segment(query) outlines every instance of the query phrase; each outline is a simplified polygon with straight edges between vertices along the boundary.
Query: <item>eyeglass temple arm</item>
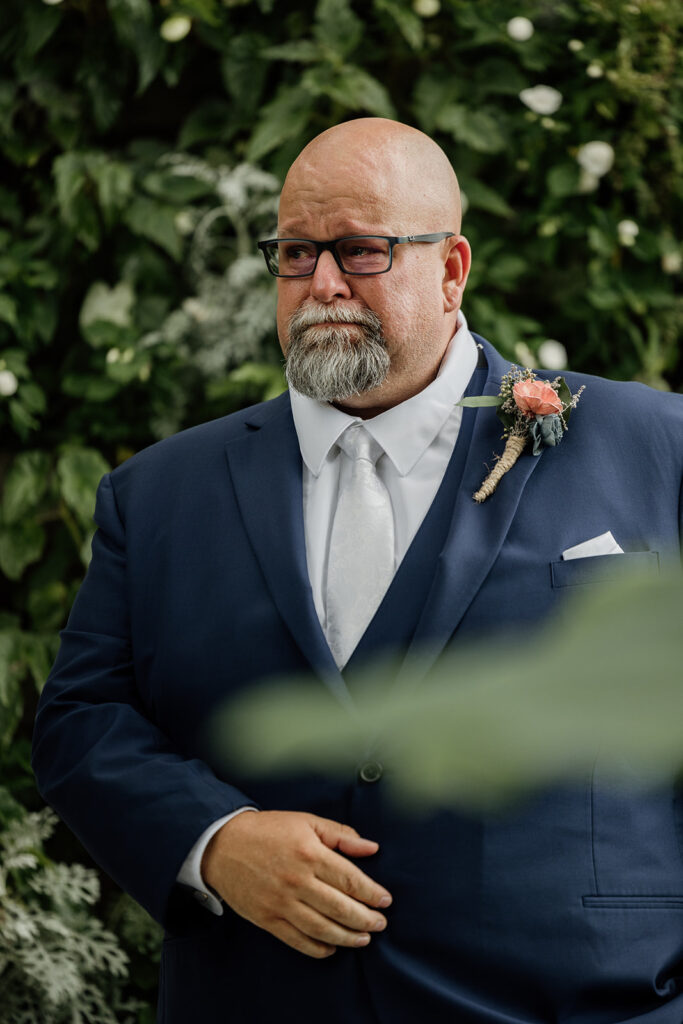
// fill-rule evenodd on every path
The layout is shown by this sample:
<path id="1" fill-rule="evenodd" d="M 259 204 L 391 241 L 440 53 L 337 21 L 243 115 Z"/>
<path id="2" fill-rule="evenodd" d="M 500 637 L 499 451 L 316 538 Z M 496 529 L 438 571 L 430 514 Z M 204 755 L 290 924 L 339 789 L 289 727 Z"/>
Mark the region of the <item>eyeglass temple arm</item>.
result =
<path id="1" fill-rule="evenodd" d="M 437 242 L 449 237 L 455 237 L 454 232 L 440 232 L 436 233 L 418 235 L 396 236 L 393 240 L 397 244 L 413 242 Z"/>

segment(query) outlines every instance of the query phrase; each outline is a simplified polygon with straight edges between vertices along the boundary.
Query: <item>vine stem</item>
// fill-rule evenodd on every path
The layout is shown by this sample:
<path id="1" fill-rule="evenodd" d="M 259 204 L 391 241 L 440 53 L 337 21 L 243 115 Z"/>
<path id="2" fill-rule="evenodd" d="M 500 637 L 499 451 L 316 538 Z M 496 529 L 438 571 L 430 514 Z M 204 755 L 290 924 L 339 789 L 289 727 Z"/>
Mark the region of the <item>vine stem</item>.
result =
<path id="1" fill-rule="evenodd" d="M 516 434 L 508 436 L 503 453 L 492 470 L 486 478 L 479 489 L 474 493 L 473 497 L 476 502 L 481 503 L 494 493 L 498 484 L 506 472 L 512 468 L 523 451 L 527 442 L 527 437 Z"/>

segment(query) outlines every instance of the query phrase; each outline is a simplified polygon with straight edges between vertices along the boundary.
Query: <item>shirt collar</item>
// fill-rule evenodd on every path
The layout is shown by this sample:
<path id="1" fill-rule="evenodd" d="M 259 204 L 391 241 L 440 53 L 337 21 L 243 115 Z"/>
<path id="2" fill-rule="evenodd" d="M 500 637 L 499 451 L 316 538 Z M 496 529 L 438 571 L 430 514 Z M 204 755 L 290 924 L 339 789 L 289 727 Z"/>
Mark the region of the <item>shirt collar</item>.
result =
<path id="1" fill-rule="evenodd" d="M 456 404 L 463 396 L 477 363 L 477 349 L 464 316 L 460 311 L 455 332 L 444 355 L 436 377 L 425 389 L 403 402 L 370 419 L 363 420 L 340 411 L 333 406 L 310 398 L 290 388 L 291 407 L 303 461 L 314 476 L 318 476 L 325 460 L 341 434 L 351 423 L 362 422 L 367 430 L 379 443 L 402 477 L 408 474 L 441 430 Z"/>

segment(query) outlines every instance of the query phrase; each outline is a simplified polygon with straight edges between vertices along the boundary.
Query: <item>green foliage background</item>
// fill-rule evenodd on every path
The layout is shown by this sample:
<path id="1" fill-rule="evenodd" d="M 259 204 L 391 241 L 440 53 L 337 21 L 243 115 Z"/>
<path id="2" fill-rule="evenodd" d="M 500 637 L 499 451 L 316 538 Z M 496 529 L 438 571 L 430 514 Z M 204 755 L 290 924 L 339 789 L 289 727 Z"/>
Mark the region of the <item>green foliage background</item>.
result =
<path id="1" fill-rule="evenodd" d="M 32 715 L 66 616 L 88 559 L 94 491 L 101 474 L 156 438 L 277 393 L 284 387 L 274 329 L 274 292 L 254 243 L 274 228 L 279 183 L 304 142 L 334 122 L 367 114 L 400 118 L 435 136 L 454 162 L 466 197 L 465 232 L 473 245 L 474 265 L 464 305 L 470 324 L 512 358 L 527 363 L 547 337 L 565 344 L 572 368 L 681 390 L 683 370 L 675 329 L 681 313 L 681 109 L 680 34 L 683 11 L 678 0 L 518 0 L 302 0 L 3 0 L 0 15 L 0 552 L 0 781 L 0 830 L 6 833 L 40 807 L 28 762 Z M 103 894 L 85 903 L 116 930 L 130 958 L 129 979 L 83 975 L 83 985 L 107 990 L 106 1006 L 128 1007 L 128 1020 L 150 1021 L 158 935 L 102 878 Z M 26 912 L 46 897 L 36 874 L 86 856 L 62 829 L 14 877 Z M 41 989 L 25 972 L 42 1024 L 69 1019 L 77 996 Z M 605 141 L 614 149 L 614 165 L 598 179 L 588 181 L 577 160 L 581 145 Z M 559 91 L 561 106 L 552 113 L 533 112 L 519 94 L 539 84 Z M 520 15 L 533 21 L 533 36 L 513 39 L 507 21 Z M 7 923 L 7 893 L 0 891 L 0 932 Z M 66 954 L 49 948 L 46 963 L 55 970 Z M 0 955 L 0 979 L 18 965 Z M 635 221 L 638 235 L 624 236 L 623 221 Z"/>

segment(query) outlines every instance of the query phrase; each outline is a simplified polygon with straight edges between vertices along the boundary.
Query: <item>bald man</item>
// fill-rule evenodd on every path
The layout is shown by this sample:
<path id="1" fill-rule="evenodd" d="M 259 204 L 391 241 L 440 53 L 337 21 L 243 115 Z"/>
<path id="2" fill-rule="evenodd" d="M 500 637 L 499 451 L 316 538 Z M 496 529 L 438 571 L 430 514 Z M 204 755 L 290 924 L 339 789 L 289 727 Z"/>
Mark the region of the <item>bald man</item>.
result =
<path id="1" fill-rule="evenodd" d="M 502 443 L 494 410 L 461 407 L 462 396 L 497 394 L 508 366 L 485 340 L 471 334 L 460 308 L 470 264 L 455 173 L 438 145 L 414 128 L 381 119 L 356 119 L 321 134 L 294 161 L 283 187 L 277 235 L 258 244 L 278 285 L 278 331 L 291 390 L 280 398 L 167 439 L 129 460 L 100 484 L 92 564 L 63 636 L 60 654 L 41 698 L 33 760 L 41 790 L 108 873 L 165 925 L 158 1020 L 164 1024 L 282 1021 L 378 1024 L 425 1021 L 449 1024 L 681 1024 L 683 873 L 679 795 L 615 792 L 598 768 L 585 785 L 547 793 L 500 819 L 445 811 L 418 817 L 384 800 L 382 740 L 344 779 L 312 774 L 256 779 L 207 742 L 207 724 L 218 705 L 264 679 L 314 674 L 333 702 L 354 710 L 348 680 L 374 657 L 419 652 L 424 673 L 444 649 L 503 627 L 529 631 L 567 595 L 633 565 L 656 572 L 660 556 L 680 546 L 683 415 L 680 397 L 567 374 L 572 393 L 587 387 L 561 448 L 522 456 L 483 506 L 471 499 Z M 649 423 L 657 422 L 657 456 L 641 449 Z"/>

